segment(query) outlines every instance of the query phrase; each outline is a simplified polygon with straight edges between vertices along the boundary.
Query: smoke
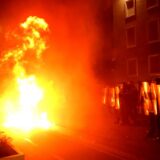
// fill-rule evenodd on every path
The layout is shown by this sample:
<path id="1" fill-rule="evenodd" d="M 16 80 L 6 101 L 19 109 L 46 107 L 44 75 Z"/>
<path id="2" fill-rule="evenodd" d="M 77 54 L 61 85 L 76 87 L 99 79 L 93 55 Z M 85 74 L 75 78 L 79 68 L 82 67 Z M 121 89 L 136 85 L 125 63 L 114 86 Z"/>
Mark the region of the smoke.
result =
<path id="1" fill-rule="evenodd" d="M 26 1 L 16 0 L 1 0 L 2 8 L 0 15 L 2 18 L 2 24 L 7 31 L 16 24 L 18 24 L 30 15 L 45 18 L 50 27 L 50 34 L 49 47 L 43 57 L 44 63 L 44 67 L 41 72 L 54 82 L 54 85 L 58 86 L 61 91 L 65 96 L 65 104 L 59 108 L 59 123 L 61 124 L 79 128 L 94 124 L 95 129 L 99 125 L 99 121 L 101 118 L 101 101 L 102 95 L 100 85 L 95 77 L 93 66 L 97 64 L 96 60 L 103 55 L 106 50 L 105 48 L 108 43 L 108 39 L 104 35 L 104 30 L 106 25 L 104 17 L 102 16 L 105 12 L 109 5 L 102 0 L 98 2 L 90 0 L 86 1 L 76 0 L 78 1 L 70 0 L 35 0 L 37 1 L 30 0 Z M 103 7 L 107 8 L 101 13 Z"/>

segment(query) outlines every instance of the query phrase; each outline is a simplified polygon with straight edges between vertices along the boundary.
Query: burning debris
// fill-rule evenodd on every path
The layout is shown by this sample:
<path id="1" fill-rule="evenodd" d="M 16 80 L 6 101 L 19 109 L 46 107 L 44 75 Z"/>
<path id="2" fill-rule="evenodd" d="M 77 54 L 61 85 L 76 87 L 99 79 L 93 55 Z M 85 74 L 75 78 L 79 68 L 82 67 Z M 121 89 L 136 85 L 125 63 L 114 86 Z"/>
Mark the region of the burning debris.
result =
<path id="1" fill-rule="evenodd" d="M 4 55 L 1 60 L 1 63 L 12 63 L 13 65 L 12 70 L 14 87 L 11 92 L 13 92 L 13 97 L 7 96 L 5 107 L 6 112 L 4 126 L 7 127 L 12 128 L 12 127 L 25 130 L 30 130 L 34 128 L 49 128 L 51 125 L 47 117 L 47 112 L 41 112 L 38 107 L 39 103 L 40 103 L 44 96 L 44 89 L 39 85 L 38 78 L 34 73 L 35 66 L 39 65 L 41 58 L 43 53 L 47 47 L 45 37 L 45 35 L 49 29 L 47 24 L 44 19 L 34 16 L 29 16 L 24 23 L 20 24 L 19 32 L 14 35 L 15 38 L 18 39 L 18 43 L 15 47 L 8 51 L 4 53 Z"/>

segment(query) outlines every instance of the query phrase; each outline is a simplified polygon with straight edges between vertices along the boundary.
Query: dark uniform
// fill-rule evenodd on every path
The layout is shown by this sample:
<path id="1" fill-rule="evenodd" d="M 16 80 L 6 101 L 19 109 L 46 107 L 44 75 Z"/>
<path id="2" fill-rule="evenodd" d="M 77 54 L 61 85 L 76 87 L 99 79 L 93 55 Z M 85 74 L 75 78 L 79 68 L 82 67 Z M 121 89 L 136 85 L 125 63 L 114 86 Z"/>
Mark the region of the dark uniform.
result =
<path id="1" fill-rule="evenodd" d="M 151 82 L 149 91 L 148 92 L 148 96 L 147 94 L 148 98 L 148 102 L 150 103 L 148 103 L 149 119 L 149 129 L 147 135 L 147 137 L 154 137 L 156 133 L 157 127 L 157 121 L 156 123 L 157 116 L 157 112 L 156 97 L 156 90 L 155 86 L 156 86 L 155 82 Z"/>
<path id="2" fill-rule="evenodd" d="M 158 78 L 156 79 L 157 87 L 157 139 L 160 140 L 160 78 Z"/>

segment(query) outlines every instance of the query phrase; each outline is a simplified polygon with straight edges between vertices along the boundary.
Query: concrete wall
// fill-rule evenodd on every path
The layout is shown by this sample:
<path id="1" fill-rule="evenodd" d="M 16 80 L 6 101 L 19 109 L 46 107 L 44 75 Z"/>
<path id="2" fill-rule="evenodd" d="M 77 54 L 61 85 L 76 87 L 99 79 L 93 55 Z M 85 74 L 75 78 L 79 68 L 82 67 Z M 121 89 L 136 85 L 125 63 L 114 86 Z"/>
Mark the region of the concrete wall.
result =
<path id="1" fill-rule="evenodd" d="M 148 43 L 147 35 L 148 33 L 147 24 L 148 26 L 148 21 L 153 18 L 159 17 L 160 19 L 160 5 L 150 10 L 147 9 L 146 4 L 146 0 L 135 0 L 136 5 L 135 10 L 135 16 L 128 18 L 125 17 L 125 0 L 114 0 L 113 3 L 114 29 L 114 54 L 119 64 L 119 66 L 117 70 L 117 81 L 133 80 L 135 81 L 144 80 L 148 80 L 154 77 L 159 76 L 157 75 L 151 74 L 149 73 L 148 60 L 148 56 L 152 54 L 160 54 L 160 43 L 158 42 L 152 44 Z M 129 26 L 135 26 L 136 30 L 136 45 L 135 47 L 127 48 L 126 43 L 126 28 Z M 133 76 L 128 75 L 127 70 L 127 59 L 131 59 L 129 58 L 136 58 L 138 63 L 138 71 L 137 75 Z"/>

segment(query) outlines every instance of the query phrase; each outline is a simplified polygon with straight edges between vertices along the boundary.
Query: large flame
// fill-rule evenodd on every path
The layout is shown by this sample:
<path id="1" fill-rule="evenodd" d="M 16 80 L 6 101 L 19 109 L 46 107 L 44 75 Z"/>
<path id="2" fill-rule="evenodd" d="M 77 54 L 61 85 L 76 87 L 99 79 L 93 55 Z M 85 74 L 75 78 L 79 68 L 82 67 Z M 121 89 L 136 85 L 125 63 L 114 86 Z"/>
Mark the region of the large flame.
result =
<path id="1" fill-rule="evenodd" d="M 9 104 L 7 101 L 6 110 L 5 127 L 12 127 L 21 129 L 26 130 L 30 130 L 34 128 L 49 128 L 51 125 L 47 117 L 47 112 L 40 112 L 38 107 L 43 99 L 44 95 L 44 88 L 38 84 L 38 79 L 35 74 L 28 73 L 27 70 L 26 64 L 32 64 L 32 61 L 40 59 L 42 54 L 46 48 L 46 41 L 44 37 L 44 33 L 48 30 L 48 25 L 44 19 L 33 16 L 29 16 L 24 23 L 20 24 L 21 33 L 16 35 L 20 41 L 15 48 L 6 52 L 2 58 L 2 62 L 8 62 L 12 61 L 14 65 L 12 70 L 13 72 L 14 78 L 13 82 L 16 89 L 12 92 L 18 96 L 13 97 L 9 97 Z M 33 70 L 34 66 L 32 65 Z M 33 64 L 36 65 L 38 64 Z"/>

